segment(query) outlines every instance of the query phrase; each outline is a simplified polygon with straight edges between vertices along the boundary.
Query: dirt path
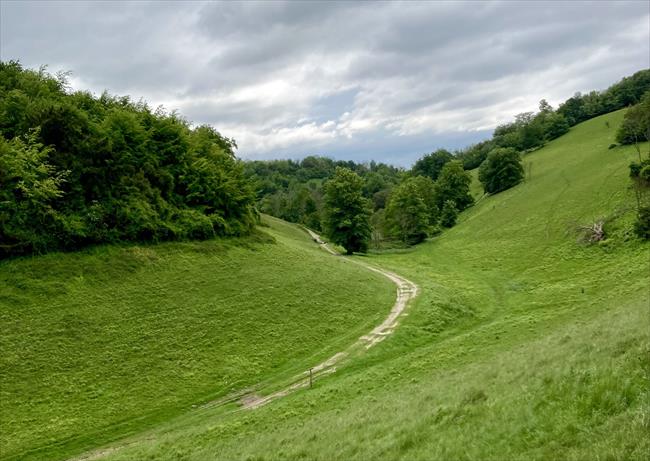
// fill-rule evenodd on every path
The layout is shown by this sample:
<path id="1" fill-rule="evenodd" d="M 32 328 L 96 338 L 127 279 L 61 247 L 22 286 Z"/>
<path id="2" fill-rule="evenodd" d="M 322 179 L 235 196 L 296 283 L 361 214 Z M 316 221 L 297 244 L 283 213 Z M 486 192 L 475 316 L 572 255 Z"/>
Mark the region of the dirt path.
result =
<path id="1" fill-rule="evenodd" d="M 331 254 L 363 267 L 369 270 L 380 274 L 392 281 L 397 287 L 396 300 L 389 314 L 384 321 L 370 332 L 362 336 L 344 351 L 337 353 L 325 361 L 316 365 L 310 370 L 305 371 L 293 384 L 281 390 L 265 396 L 259 396 L 253 393 L 246 394 L 240 398 L 240 402 L 244 408 L 256 408 L 266 404 L 276 399 L 287 395 L 301 388 L 307 387 L 318 378 L 336 371 L 336 365 L 357 350 L 368 349 L 375 345 L 392 333 L 398 324 L 398 320 L 406 308 L 409 301 L 417 296 L 418 288 L 416 284 L 392 272 L 372 266 L 358 260 L 344 257 L 334 250 L 313 231 L 306 229 L 314 241 L 323 249 Z"/>
<path id="2" fill-rule="evenodd" d="M 254 388 L 242 391 L 205 404 L 199 407 L 203 409 L 217 407 L 239 401 L 240 407 L 230 412 L 254 409 L 262 406 L 272 401 L 290 394 L 299 389 L 309 387 L 311 382 L 336 371 L 338 365 L 345 359 L 356 353 L 361 353 L 377 344 L 391 334 L 397 326 L 399 318 L 404 312 L 410 300 L 416 297 L 418 293 L 418 288 L 416 284 L 392 272 L 375 267 L 358 260 L 342 256 L 321 239 L 319 235 L 310 230 L 306 229 L 314 241 L 323 249 L 333 255 L 382 275 L 392 281 L 397 287 L 396 300 L 389 314 L 384 321 L 368 333 L 362 336 L 344 351 L 336 353 L 328 359 L 295 377 L 290 385 L 270 394 L 261 396 L 256 393 Z M 89 452 L 81 456 L 73 458 L 69 461 L 88 461 L 100 459 L 109 454 L 144 440 L 148 440 L 151 438 L 141 436 L 134 440 L 124 441 L 119 445 L 111 446 Z"/>

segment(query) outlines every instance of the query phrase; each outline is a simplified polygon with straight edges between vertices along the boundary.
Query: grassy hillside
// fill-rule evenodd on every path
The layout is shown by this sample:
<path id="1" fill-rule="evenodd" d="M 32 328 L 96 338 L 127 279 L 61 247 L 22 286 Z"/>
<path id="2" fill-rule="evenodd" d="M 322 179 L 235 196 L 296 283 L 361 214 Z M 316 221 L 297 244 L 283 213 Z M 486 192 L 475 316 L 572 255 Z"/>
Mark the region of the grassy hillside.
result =
<path id="1" fill-rule="evenodd" d="M 608 150 L 624 112 L 620 111 L 577 125 L 570 133 L 525 157 L 527 181 L 511 190 L 484 199 L 461 216 L 460 224 L 433 240 L 408 251 L 372 255 L 364 259 L 393 270 L 420 284 L 422 293 L 395 334 L 365 356 L 309 389 L 289 396 L 260 409 L 228 414 L 219 409 L 189 412 L 154 431 L 101 454 L 114 460 L 147 459 L 174 460 L 236 459 L 261 460 L 286 459 L 423 459 L 578 459 L 645 460 L 650 447 L 649 378 L 650 374 L 649 249 L 629 233 L 634 198 L 628 187 L 627 166 L 634 155 L 632 147 Z M 609 238 L 598 245 L 579 243 L 575 228 L 602 217 L 612 218 L 607 227 Z"/>
<path id="2" fill-rule="evenodd" d="M 321 252 L 302 230 L 269 217 L 268 226 L 252 237 L 201 242 L 119 247 L 98 247 L 82 252 L 11 260 L 0 263 L 0 410 L 1 459 L 58 459 L 132 432 L 136 432 L 219 396 L 274 377 L 292 376 L 334 353 L 380 323 L 394 302 L 394 286 L 382 277 Z"/>

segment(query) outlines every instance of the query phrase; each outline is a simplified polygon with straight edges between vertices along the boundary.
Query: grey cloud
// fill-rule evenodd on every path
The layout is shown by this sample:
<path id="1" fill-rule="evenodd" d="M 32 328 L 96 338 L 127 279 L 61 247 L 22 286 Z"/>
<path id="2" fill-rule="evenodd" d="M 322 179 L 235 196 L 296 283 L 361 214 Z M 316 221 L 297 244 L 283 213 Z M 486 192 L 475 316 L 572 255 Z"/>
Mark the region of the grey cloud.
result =
<path id="1" fill-rule="evenodd" d="M 298 156 L 322 149 L 342 157 L 381 155 L 403 165 L 397 154 L 402 151 L 405 159 L 419 152 L 476 140 L 477 131 L 458 132 L 457 126 L 489 126 L 524 110 L 533 110 L 541 97 L 557 102 L 577 91 L 600 89 L 637 70 L 650 67 L 650 5 L 645 1 L 617 2 L 376 2 L 177 2 L 4 2 L 0 3 L 0 58 L 21 60 L 27 66 L 70 70 L 87 89 L 143 96 L 154 106 L 164 102 L 197 123 L 212 123 L 218 127 L 233 127 L 258 142 L 241 146 L 240 156 Z M 353 131 L 317 133 L 327 120 L 354 127 Z M 429 120 L 415 133 L 405 136 L 400 127 L 416 125 L 415 118 Z M 303 129 L 306 122 L 316 124 L 308 130 Z M 277 138 L 287 135 L 290 143 Z M 285 86 L 268 85 L 279 81 Z"/>

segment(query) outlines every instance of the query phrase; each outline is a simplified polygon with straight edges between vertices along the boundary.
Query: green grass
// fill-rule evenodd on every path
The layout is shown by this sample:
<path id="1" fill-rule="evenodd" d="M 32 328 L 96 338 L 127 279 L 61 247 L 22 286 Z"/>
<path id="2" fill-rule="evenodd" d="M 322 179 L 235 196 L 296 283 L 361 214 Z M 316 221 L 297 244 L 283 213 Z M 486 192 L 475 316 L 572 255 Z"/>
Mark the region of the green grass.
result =
<path id="1" fill-rule="evenodd" d="M 116 247 L 103 246 L 76 253 L 55 253 L 40 257 L 16 259 L 0 263 L 0 428 L 0 459 L 59 459 L 125 435 L 138 432 L 184 412 L 193 406 L 260 382 L 293 376 L 346 346 L 383 319 L 394 302 L 394 286 L 383 277 L 321 252 L 304 231 L 273 218 L 264 218 L 269 225 L 251 237 L 188 243 Z"/>
<path id="2" fill-rule="evenodd" d="M 627 165 L 635 156 L 633 148 L 607 149 L 624 114 L 622 110 L 578 125 L 566 135 L 524 158 L 529 173 L 526 182 L 508 191 L 484 199 L 461 215 L 459 225 L 413 250 L 370 255 L 363 260 L 392 269 L 421 285 L 421 294 L 396 332 L 369 353 L 316 383 L 314 389 L 301 391 L 254 411 L 227 412 L 222 408 L 190 411 L 106 453 L 106 459 L 204 460 L 209 459 L 273 460 L 278 459 L 530 460 L 535 459 L 604 460 L 646 460 L 650 451 L 650 349 L 649 248 L 630 233 L 634 201 L 629 185 Z M 576 227 L 607 217 L 608 240 L 594 246 L 579 242 Z"/>

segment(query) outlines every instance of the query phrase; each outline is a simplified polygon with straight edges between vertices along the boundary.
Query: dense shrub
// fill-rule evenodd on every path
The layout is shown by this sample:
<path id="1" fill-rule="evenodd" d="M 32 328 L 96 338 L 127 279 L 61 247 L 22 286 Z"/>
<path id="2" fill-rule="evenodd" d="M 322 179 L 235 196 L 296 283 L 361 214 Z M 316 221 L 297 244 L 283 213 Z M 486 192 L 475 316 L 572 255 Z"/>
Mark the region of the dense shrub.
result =
<path id="1" fill-rule="evenodd" d="M 479 179 L 483 186 L 485 192 L 491 194 L 500 192 L 516 185 L 523 179 L 524 171 L 521 162 L 521 158 L 518 152 L 511 148 L 497 148 L 490 152 L 486 160 L 479 168 Z"/>
<path id="2" fill-rule="evenodd" d="M 650 141 L 650 90 L 642 98 L 640 103 L 632 107 L 627 111 L 616 135 L 616 140 L 621 144 L 629 144 L 638 143 L 646 141 Z"/>
<path id="3" fill-rule="evenodd" d="M 455 153 L 456 158 L 462 162 L 465 170 L 471 170 L 480 166 L 487 157 L 488 153 L 495 147 L 494 140 L 487 140 L 470 146 Z"/>
<path id="4" fill-rule="evenodd" d="M 450 200 L 446 200 L 442 208 L 440 219 L 440 225 L 444 227 L 449 228 L 453 227 L 456 223 L 458 215 L 458 210 L 454 201 Z"/>
<path id="5" fill-rule="evenodd" d="M 411 170 L 412 174 L 428 177 L 434 181 L 437 179 L 445 164 L 454 159 L 451 153 L 444 149 L 439 149 L 432 153 L 424 155 L 424 156 L 417 160 Z"/>
<path id="6" fill-rule="evenodd" d="M 393 190 L 386 211 L 386 219 L 388 223 L 391 234 L 405 243 L 410 244 L 415 244 L 424 240 L 427 236 L 430 223 L 430 210 L 423 196 L 424 191 L 418 182 L 418 178 L 408 178 Z"/>
<path id="7" fill-rule="evenodd" d="M 300 161 L 286 160 L 245 161 L 245 173 L 256 185 L 258 192 L 258 204 L 261 211 L 288 221 L 303 224 L 315 230 L 323 230 L 323 183 L 334 176 L 337 167 L 347 168 L 359 175 L 363 180 L 362 195 L 371 200 L 375 211 L 385 208 L 391 189 L 400 179 L 403 173 L 401 169 L 373 161 L 366 164 L 349 161 L 337 161 L 327 157 L 309 156 Z"/>
<path id="8" fill-rule="evenodd" d="M 69 93 L 65 78 L 25 69 L 16 62 L 0 63 L 0 256 L 76 248 L 92 243 L 138 240 L 203 239 L 218 235 L 238 235 L 248 232 L 256 222 L 255 195 L 251 183 L 244 176 L 242 163 L 234 156 L 235 143 L 208 126 L 193 128 L 182 118 L 161 109 L 153 111 L 143 102 L 134 103 L 127 97 L 115 97 L 104 93 L 99 98 L 84 92 Z"/>
<path id="9" fill-rule="evenodd" d="M 474 200 L 470 193 L 471 176 L 464 171 L 462 163 L 458 159 L 445 164 L 434 187 L 436 200 L 436 204 L 440 210 L 446 201 L 450 200 L 454 202 L 457 209 L 461 211 L 473 204 Z"/>
<path id="10" fill-rule="evenodd" d="M 354 172 L 346 168 L 338 167 L 335 172 L 334 177 L 325 183 L 325 211 L 324 228 L 329 238 L 335 243 L 344 247 L 349 255 L 355 252 L 365 252 L 371 239 L 370 216 L 370 201 L 362 195 L 363 180 Z"/>
<path id="11" fill-rule="evenodd" d="M 634 229 L 636 234 L 641 238 L 645 240 L 650 240 L 650 206 L 644 206 L 646 207 L 641 207 L 638 211 L 637 219 L 634 225 Z"/>
<path id="12" fill-rule="evenodd" d="M 576 93 L 573 97 L 561 104 L 557 111 L 566 118 L 570 126 L 600 115 L 636 104 L 640 101 L 643 94 L 650 90 L 650 70 L 645 69 L 637 72 L 631 76 L 625 78 L 601 92 L 595 91 L 585 94 Z"/>

